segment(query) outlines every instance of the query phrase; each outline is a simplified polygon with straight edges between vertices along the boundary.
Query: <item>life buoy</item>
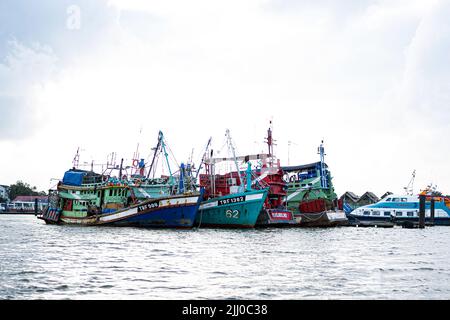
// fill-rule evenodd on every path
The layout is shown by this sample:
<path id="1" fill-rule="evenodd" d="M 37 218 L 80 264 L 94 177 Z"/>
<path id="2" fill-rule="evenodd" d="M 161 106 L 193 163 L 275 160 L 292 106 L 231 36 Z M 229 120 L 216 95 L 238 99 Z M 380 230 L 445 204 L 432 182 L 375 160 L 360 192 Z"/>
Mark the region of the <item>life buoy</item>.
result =
<path id="1" fill-rule="evenodd" d="M 136 159 L 134 159 L 132 163 L 133 167 L 137 168 L 139 163 L 140 162 Z"/>

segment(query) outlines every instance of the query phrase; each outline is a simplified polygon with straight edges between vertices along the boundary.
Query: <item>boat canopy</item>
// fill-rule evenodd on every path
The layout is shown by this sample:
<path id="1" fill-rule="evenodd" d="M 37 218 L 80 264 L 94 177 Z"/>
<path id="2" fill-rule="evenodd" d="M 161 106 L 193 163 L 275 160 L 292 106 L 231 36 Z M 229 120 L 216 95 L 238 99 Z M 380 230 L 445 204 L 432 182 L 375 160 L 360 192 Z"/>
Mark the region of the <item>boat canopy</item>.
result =
<path id="1" fill-rule="evenodd" d="M 77 186 L 81 186 L 82 182 L 83 182 L 83 178 L 86 174 L 86 172 L 69 170 L 70 171 L 66 171 L 63 178 L 63 184 L 68 185 Z"/>
<path id="2" fill-rule="evenodd" d="M 322 162 L 317 162 L 309 164 L 294 166 L 284 166 L 280 168 L 285 172 L 296 172 L 305 170 L 310 169 L 314 169 L 318 167 L 319 166 L 320 168 L 320 163 Z M 328 167 L 325 163 L 324 165 L 326 169 Z"/>

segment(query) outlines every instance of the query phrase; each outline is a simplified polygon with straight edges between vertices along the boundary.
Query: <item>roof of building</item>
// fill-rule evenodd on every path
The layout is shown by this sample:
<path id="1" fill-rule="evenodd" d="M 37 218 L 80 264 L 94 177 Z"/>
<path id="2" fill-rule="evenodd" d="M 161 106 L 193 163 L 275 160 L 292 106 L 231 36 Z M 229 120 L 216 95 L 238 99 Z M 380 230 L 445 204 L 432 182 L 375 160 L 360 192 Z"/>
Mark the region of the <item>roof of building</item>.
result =
<path id="1" fill-rule="evenodd" d="M 354 193 L 349 191 L 345 192 L 341 197 L 342 198 L 347 197 L 354 201 L 354 202 L 358 201 L 360 197 Z"/>
<path id="2" fill-rule="evenodd" d="M 380 200 L 375 194 L 369 191 L 368 191 L 362 195 L 358 201 L 361 201 L 362 199 L 367 198 L 372 201 L 377 202 Z"/>
<path id="3" fill-rule="evenodd" d="M 18 196 L 11 202 L 20 202 L 18 201 L 25 202 L 34 202 L 36 198 L 40 202 L 44 202 L 48 201 L 48 196 Z"/>

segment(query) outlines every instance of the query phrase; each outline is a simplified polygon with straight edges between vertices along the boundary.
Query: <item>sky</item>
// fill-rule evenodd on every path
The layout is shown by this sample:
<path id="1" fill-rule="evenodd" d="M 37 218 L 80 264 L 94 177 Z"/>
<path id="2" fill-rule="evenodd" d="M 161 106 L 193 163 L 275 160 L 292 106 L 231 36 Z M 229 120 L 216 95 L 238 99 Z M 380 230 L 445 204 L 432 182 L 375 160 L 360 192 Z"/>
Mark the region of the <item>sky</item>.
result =
<path id="1" fill-rule="evenodd" d="M 204 0 L 69 0 L 2 0 L 0 6 L 0 183 L 8 186 L 20 179 L 46 192 L 70 168 L 76 151 L 80 148 L 80 163 L 105 164 L 108 153 L 115 152 L 129 162 L 138 146 L 140 155 L 147 159 L 156 143 L 158 131 L 162 130 L 178 162 L 187 161 L 190 156 L 198 163 L 210 136 L 214 150 L 220 151 L 225 141 L 225 130 L 229 129 L 238 154 L 267 152 L 264 139 L 271 120 L 276 143 L 275 152 L 282 165 L 296 165 L 318 161 L 317 147 L 324 141 L 327 162 L 338 196 L 349 190 L 361 195 L 368 190 L 380 196 L 387 191 L 401 193 L 416 169 L 415 193 L 431 183 L 444 193 L 450 194 L 450 143 L 450 1 L 382 0 L 335 1 L 269 0 L 226 1 Z"/>

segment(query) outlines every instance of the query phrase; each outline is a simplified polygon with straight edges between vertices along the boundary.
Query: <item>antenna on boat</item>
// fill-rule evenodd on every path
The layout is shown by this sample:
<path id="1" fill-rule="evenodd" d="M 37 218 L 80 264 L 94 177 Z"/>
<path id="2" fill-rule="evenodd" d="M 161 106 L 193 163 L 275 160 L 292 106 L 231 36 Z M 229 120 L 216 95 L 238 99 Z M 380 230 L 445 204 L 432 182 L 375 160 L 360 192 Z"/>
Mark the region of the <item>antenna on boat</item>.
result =
<path id="1" fill-rule="evenodd" d="M 415 178 L 416 171 L 414 168 L 412 175 L 412 177 L 408 184 L 404 189 L 406 193 L 406 195 L 408 195 L 412 196 L 413 194 L 413 186 Z"/>

